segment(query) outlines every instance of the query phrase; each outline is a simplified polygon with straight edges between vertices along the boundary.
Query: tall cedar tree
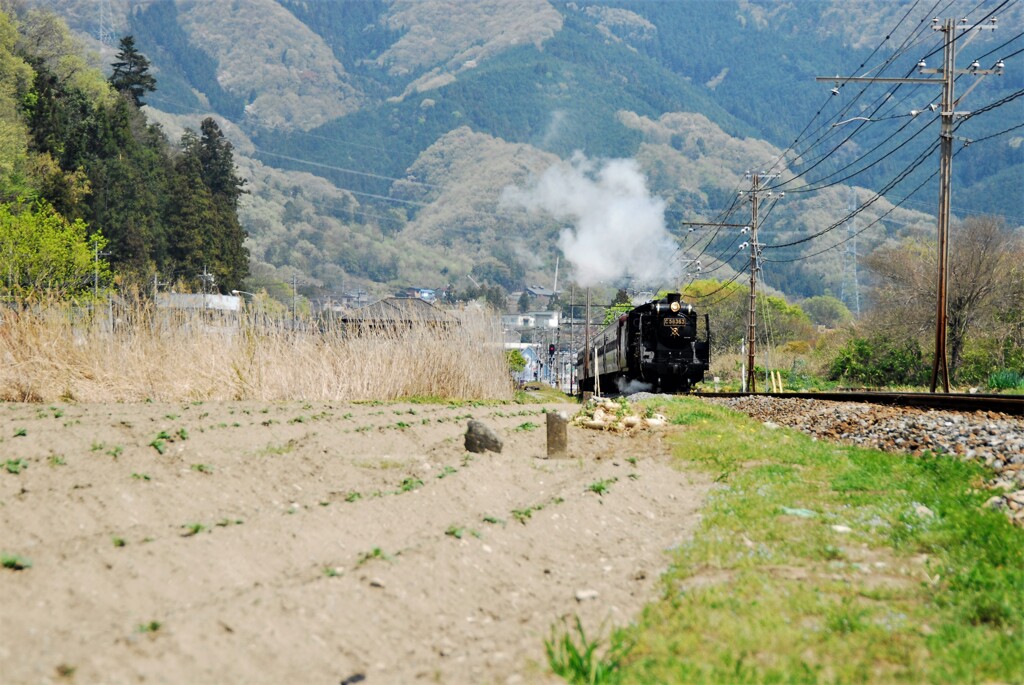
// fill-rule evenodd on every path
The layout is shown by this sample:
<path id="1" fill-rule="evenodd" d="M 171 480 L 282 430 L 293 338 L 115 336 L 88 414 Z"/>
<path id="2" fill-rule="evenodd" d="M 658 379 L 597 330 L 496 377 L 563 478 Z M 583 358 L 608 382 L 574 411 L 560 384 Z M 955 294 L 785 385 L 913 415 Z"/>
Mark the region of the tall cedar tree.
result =
<path id="1" fill-rule="evenodd" d="M 242 287 L 242 281 L 248 275 L 249 255 L 244 243 L 246 234 L 237 217 L 238 198 L 244 193 L 245 180 L 236 175 L 231 145 L 212 118 L 206 118 L 201 125 L 201 136 L 190 130 L 182 138 L 183 158 L 178 162 L 179 190 L 176 195 L 176 235 L 172 236 L 172 252 L 181 269 L 201 271 L 205 268 L 217 277 L 217 286 L 224 291 Z M 181 192 L 192 192 L 196 197 L 182 197 Z M 197 216 L 204 216 L 203 223 L 193 223 Z"/>
<path id="2" fill-rule="evenodd" d="M 152 92 L 156 90 L 156 80 L 149 72 L 150 61 L 136 49 L 133 35 L 122 37 L 120 44 L 120 50 L 116 56 L 118 61 L 112 63 L 113 70 L 109 81 L 116 90 L 127 95 L 137 107 L 141 107 L 144 103 L 142 99 L 146 92 Z"/>

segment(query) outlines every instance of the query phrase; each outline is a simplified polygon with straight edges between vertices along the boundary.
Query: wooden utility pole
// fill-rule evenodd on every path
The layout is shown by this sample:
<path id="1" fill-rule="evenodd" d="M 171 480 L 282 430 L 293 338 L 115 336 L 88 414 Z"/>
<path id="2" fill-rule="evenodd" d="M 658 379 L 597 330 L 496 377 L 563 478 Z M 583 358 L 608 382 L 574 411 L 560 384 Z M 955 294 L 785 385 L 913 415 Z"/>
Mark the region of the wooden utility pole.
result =
<path id="1" fill-rule="evenodd" d="M 759 177 L 755 172 L 752 176 L 752 188 L 750 192 L 751 208 L 750 271 L 750 282 L 747 347 L 748 358 L 747 373 L 747 392 L 756 392 L 755 357 L 756 321 L 756 297 L 758 234 L 758 203 Z"/>
<path id="2" fill-rule="evenodd" d="M 977 81 L 958 99 L 954 99 L 954 84 L 957 76 L 963 74 L 982 76 L 1003 74 L 1004 65 L 1001 59 L 992 69 L 982 69 L 976 60 L 968 69 L 956 69 L 955 65 L 957 32 L 971 34 L 959 47 L 964 47 L 983 30 L 996 30 L 996 21 L 993 17 L 988 24 L 968 25 L 965 18 L 959 22 L 950 18 L 941 23 L 937 17 L 932 22 L 932 30 L 944 32 L 943 68 L 928 68 L 923 60 L 917 64 L 919 73 L 941 75 L 941 78 L 817 77 L 817 81 L 837 81 L 832 93 L 838 94 L 839 82 L 875 82 L 905 84 L 939 84 L 943 86 L 941 105 L 939 204 L 937 222 L 937 283 L 935 347 L 930 390 L 935 393 L 940 371 L 943 379 L 943 392 L 949 393 L 949 378 L 946 348 L 947 330 L 947 286 L 951 185 L 953 123 L 955 118 L 967 113 L 954 111 L 956 106 L 981 80 Z M 913 117 L 921 112 L 911 111 Z M 869 118 L 855 117 L 869 122 Z"/>
<path id="3" fill-rule="evenodd" d="M 756 392 L 755 359 L 756 317 L 756 296 L 757 274 L 759 270 L 758 262 L 762 245 L 758 241 L 758 227 L 759 220 L 758 213 L 760 196 L 763 193 L 770 197 L 773 191 L 762 191 L 761 184 L 762 180 L 778 178 L 778 174 L 748 173 L 752 183 L 750 191 L 746 191 L 750 198 L 751 204 L 750 245 L 750 284 L 747 343 L 747 368 L 746 391 L 751 393 Z"/>

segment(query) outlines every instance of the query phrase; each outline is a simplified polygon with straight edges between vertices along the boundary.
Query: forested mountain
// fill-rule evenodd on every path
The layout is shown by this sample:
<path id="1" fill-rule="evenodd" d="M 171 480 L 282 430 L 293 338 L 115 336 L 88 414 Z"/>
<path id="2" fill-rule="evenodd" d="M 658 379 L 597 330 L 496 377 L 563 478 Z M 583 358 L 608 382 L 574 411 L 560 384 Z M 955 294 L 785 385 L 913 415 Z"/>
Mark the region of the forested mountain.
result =
<path id="1" fill-rule="evenodd" d="M 750 204 L 737 202 L 737 191 L 749 188 L 745 170 L 774 171 L 787 197 L 763 213 L 762 243 L 779 246 L 824 231 L 823 237 L 771 252 L 768 284 L 796 296 L 844 292 L 853 245 L 861 255 L 890 236 L 925 233 L 937 206 L 936 155 L 919 158 L 938 138 L 938 86 L 815 82 L 824 74 L 908 76 L 920 59 L 939 66 L 941 37 L 920 3 L 873 0 L 782 3 L 729 0 L 562 2 L 543 0 L 163 0 L 139 4 L 123 0 L 50 0 L 34 3 L 58 11 L 109 64 L 117 50 L 96 42 L 99 4 L 114 10 L 102 28 L 115 37 L 130 35 L 152 66 L 157 89 L 145 97 L 147 115 L 171 141 L 209 116 L 230 141 L 248 195 L 235 196 L 256 279 L 268 283 L 298 273 L 309 283 L 329 289 L 454 284 L 459 290 L 484 281 L 511 290 L 552 277 L 562 235 L 579 217 L 508 201 L 510 188 L 528 188 L 554 164 L 598 182 L 606 158 L 635 158 L 645 186 L 637 192 L 665 205 L 666 230 L 680 250 L 674 261 L 692 271 L 697 258 L 710 278 L 730 278 L 744 268 L 739 231 L 687 226 L 686 222 L 744 223 Z M 1015 183 L 1024 169 L 1020 123 L 1024 69 L 1019 32 L 1024 10 L 993 1 L 949 6 L 942 15 L 984 20 L 998 9 L 999 30 L 982 32 L 957 58 L 964 69 L 976 58 L 987 68 L 1005 55 L 1006 74 L 983 78 L 956 110 L 982 112 L 959 122 L 954 174 L 953 214 L 1002 213 L 1012 225 L 1024 224 L 1024 203 Z M 979 78 L 966 74 L 956 84 L 960 96 Z M 628 216 L 607 230 L 633 231 Z M 857 240 L 823 252 L 856 232 Z M 569 162 L 577 150 L 589 161 Z M 853 220 L 839 222 L 864 204 Z"/>

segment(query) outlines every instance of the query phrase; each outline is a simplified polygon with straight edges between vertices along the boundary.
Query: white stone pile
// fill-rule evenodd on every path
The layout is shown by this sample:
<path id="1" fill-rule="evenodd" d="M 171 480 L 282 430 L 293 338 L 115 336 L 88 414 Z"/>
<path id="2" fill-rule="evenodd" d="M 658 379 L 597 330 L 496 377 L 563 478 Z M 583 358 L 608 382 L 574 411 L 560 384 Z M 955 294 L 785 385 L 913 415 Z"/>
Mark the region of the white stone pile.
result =
<path id="1" fill-rule="evenodd" d="M 667 422 L 666 418 L 661 414 L 642 415 L 624 399 L 617 400 L 594 398 L 589 401 L 573 419 L 574 424 L 585 428 L 618 432 L 628 432 L 641 429 L 665 426 Z"/>

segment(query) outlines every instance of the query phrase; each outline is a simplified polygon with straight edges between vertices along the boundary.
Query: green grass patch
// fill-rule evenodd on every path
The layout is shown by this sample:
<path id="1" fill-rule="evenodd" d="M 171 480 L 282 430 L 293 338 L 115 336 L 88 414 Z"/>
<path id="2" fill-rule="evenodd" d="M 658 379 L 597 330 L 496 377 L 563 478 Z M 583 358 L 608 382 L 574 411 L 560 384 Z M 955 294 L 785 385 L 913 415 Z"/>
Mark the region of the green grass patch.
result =
<path id="1" fill-rule="evenodd" d="M 557 673 L 565 660 L 600 660 L 578 671 L 601 673 L 601 681 L 568 676 L 572 682 L 657 683 L 912 683 L 1024 682 L 1024 531 L 1013 527 L 1003 514 L 981 507 L 990 494 L 980 488 L 987 475 L 979 466 L 949 457 L 912 457 L 819 442 L 789 429 L 770 429 L 739 414 L 692 399 L 677 399 L 660 408 L 680 430 L 671 438 L 680 463 L 706 471 L 716 482 L 701 511 L 701 523 L 693 539 L 674 550 L 672 566 L 663 578 L 663 599 L 647 607 L 635 625 L 613 635 L 607 650 L 570 631 L 548 642 L 549 663 Z"/>

